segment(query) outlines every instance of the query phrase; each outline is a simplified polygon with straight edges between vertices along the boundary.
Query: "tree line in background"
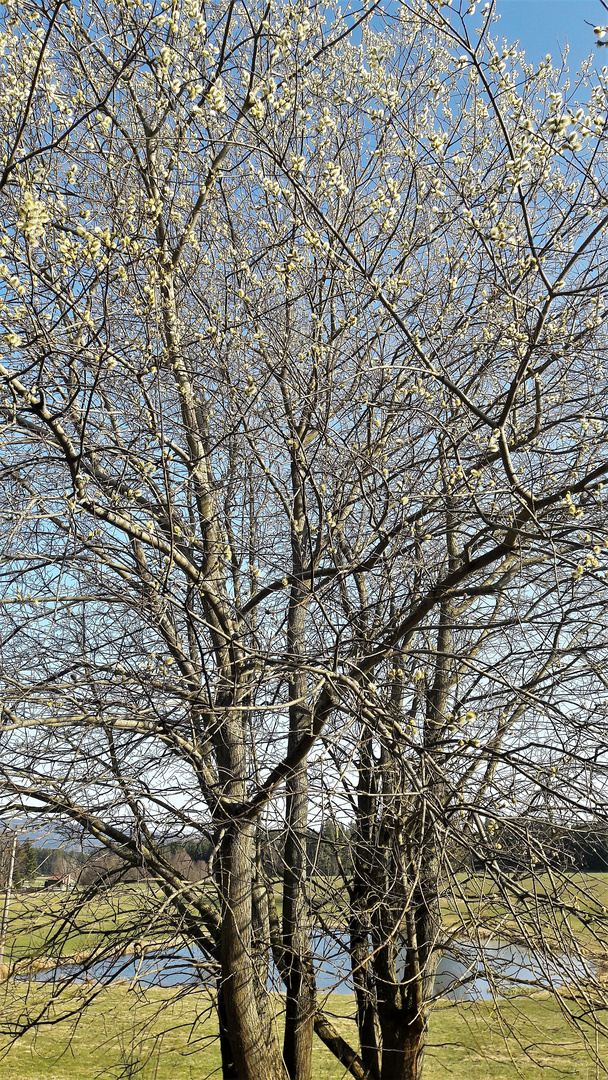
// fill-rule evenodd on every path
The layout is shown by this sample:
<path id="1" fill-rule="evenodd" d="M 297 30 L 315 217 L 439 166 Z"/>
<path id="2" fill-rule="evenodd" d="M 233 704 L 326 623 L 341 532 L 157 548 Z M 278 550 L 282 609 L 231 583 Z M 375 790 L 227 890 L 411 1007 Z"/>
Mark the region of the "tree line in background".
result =
<path id="1" fill-rule="evenodd" d="M 535 960 L 538 981 L 593 1044 L 607 998 L 596 962 L 607 953 L 608 914 L 590 883 L 571 873 L 579 836 L 606 835 L 608 614 L 606 288 L 608 79 L 589 63 L 572 79 L 547 59 L 536 65 L 498 35 L 494 6 L 434 0 L 329 7 L 315 0 L 56 0 L 9 0 L 2 13 L 0 69 L 0 419 L 0 815 L 64 829 L 103 847 L 107 871 L 67 897 L 51 945 L 91 923 L 91 905 L 105 897 L 117 919 L 77 963 L 108 974 L 141 937 L 186 942 L 217 1015 L 223 1080 L 310 1080 L 315 1037 L 356 1080 L 420 1080 L 440 958 L 458 947 L 498 984 L 488 937 L 522 945 Z M 344 953 L 356 1002 L 356 1037 L 338 1033 L 318 984 L 324 939 L 330 935 Z M 87 1006 L 96 990 L 71 978 L 57 982 L 53 1018 Z M 111 890 L 127 874 L 155 882 L 131 912 Z M 206 887 L 193 880 L 182 853 L 193 839 L 208 845 Z M 25 1008 L 3 1011 L 0 1027 L 12 1039 L 34 1022 Z"/>
<path id="2" fill-rule="evenodd" d="M 26 840 L 25 842 L 16 844 L 14 861 L 12 869 L 12 880 L 17 887 L 34 879 L 37 874 L 41 859 L 41 853 L 34 847 L 30 841 Z M 4 835 L 0 841 L 0 888 L 5 889 L 11 873 L 12 835 L 8 844 Z"/>
<path id="3" fill-rule="evenodd" d="M 38 879 L 60 878 L 69 874 L 75 886 L 86 886 L 109 877 L 118 882 L 155 880 L 146 867 L 130 868 L 120 856 L 105 856 L 101 850 L 85 852 L 63 847 L 39 846 L 27 839 L 17 842 L 13 878 L 16 887 L 30 885 Z M 532 832 L 543 851 L 545 867 L 584 873 L 608 873 L 608 831 L 595 828 L 557 828 L 548 823 L 537 822 Z M 335 878 L 346 887 L 352 870 L 352 830 L 329 820 L 319 832 L 309 829 L 306 838 L 306 865 L 309 878 Z M 163 846 L 167 860 L 187 881 L 203 881 L 210 875 L 209 864 L 213 854 L 213 841 L 209 839 L 191 839 L 182 843 L 170 842 Z M 285 861 L 285 835 L 283 830 L 270 830 L 264 835 L 263 866 L 269 879 L 277 881 L 282 877 Z M 502 864 L 525 868 L 527 851 L 507 826 L 498 835 L 502 845 L 496 859 Z M 0 845 L 0 889 L 5 889 L 9 871 L 10 847 L 5 835 Z M 475 869 L 478 861 L 467 855 L 462 851 L 461 871 Z"/>

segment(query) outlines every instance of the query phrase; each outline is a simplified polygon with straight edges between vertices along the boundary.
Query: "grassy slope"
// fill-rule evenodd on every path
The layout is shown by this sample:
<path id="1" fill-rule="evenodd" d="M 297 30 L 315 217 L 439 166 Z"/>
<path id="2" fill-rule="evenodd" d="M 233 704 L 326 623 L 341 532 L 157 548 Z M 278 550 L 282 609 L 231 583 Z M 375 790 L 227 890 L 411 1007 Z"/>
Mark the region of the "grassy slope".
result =
<path id="1" fill-rule="evenodd" d="M 61 928 L 61 916 L 77 898 L 77 894 L 53 892 L 14 896 L 11 905 L 8 945 L 12 960 L 24 955 L 70 953 L 92 948 L 105 933 L 134 938 L 139 937 L 142 928 L 162 907 L 162 898 L 155 888 L 139 884 L 120 887 L 92 902 L 71 917 L 69 935 L 60 943 L 52 940 Z M 575 912 L 586 916 L 582 921 L 573 914 L 569 919 L 569 932 L 594 951 L 608 951 L 608 942 L 604 942 L 602 928 L 606 923 L 608 908 L 608 874 L 574 874 L 563 876 L 560 883 L 563 901 L 570 901 Z M 489 930 L 500 921 L 505 926 L 505 908 L 491 897 L 491 884 L 476 875 L 458 875 L 467 900 L 454 897 L 443 902 L 443 917 L 447 926 L 461 925 L 463 932 L 474 923 L 486 924 Z M 313 879 L 313 908 L 316 902 L 329 926 L 342 924 L 342 886 L 336 879 L 334 896 L 331 895 L 331 880 L 320 882 Z M 145 937 L 174 935 L 177 928 L 170 928 L 161 916 Z M 541 895 L 547 880 L 540 875 L 533 887 Z M 279 916 L 281 912 L 280 886 L 276 885 L 275 894 Z M 521 881 L 522 888 L 531 887 L 531 882 Z"/>
<path id="2" fill-rule="evenodd" d="M 215 1021 L 209 1010 L 210 996 L 199 990 L 169 1004 L 161 991 L 153 991 L 140 997 L 124 985 L 104 990 L 76 1026 L 66 1021 L 23 1037 L 0 1061 L 0 1080 L 92 1080 L 99 1077 L 138 1077 L 142 1080 L 201 1080 L 216 1075 L 219 1063 L 215 1034 Z M 516 1076 L 531 1080 L 546 1079 L 548 1067 L 559 1080 L 589 1080 L 596 1075 L 591 1053 L 564 1022 L 554 1001 L 537 997 L 520 997 L 505 1003 L 499 1018 L 490 1003 L 441 1007 L 435 1010 L 424 1080 L 515 1080 Z M 331 995 L 326 1005 L 344 1034 L 353 1036 L 352 997 Z M 315 1047 L 314 1080 L 336 1080 L 345 1075 L 327 1050 L 317 1042 Z M 4 987 L 9 999 L 0 1002 L 4 1014 L 22 1004 L 27 987 Z M 600 1040 L 599 1053 L 608 1061 L 608 1041 Z M 505 1042 L 502 1032 L 509 1033 Z"/>
<path id="3" fill-rule="evenodd" d="M 138 1078 L 142 1080 L 190 1080 L 219 1075 L 214 1019 L 209 1010 L 209 996 L 203 992 L 191 993 L 168 1005 L 161 990 L 138 995 L 123 985 L 103 990 L 77 1025 L 64 1021 L 53 1027 L 42 1027 L 20 1040 L 0 1062 L 0 1080 L 91 1080 L 95 1077 Z M 498 1017 L 491 1004 L 447 1006 L 435 1010 L 424 1080 L 511 1080 L 518 1076 L 533 1080 L 553 1074 L 560 1080 L 592 1080 L 596 1075 L 592 1054 L 562 1018 L 557 1003 L 535 996 L 506 1001 Z M 66 907 L 66 894 L 40 894 L 14 897 L 6 960 L 32 953 L 68 953 L 92 947 L 104 932 L 139 927 L 138 912 L 150 903 L 150 894 L 140 887 L 116 891 L 110 900 L 98 901 L 79 915 L 64 949 L 52 948 L 52 939 Z M 33 1004 L 43 988 L 0 983 L 0 1017 L 6 1018 L 14 1007 L 21 1011 L 26 993 Z M 335 1022 L 355 1044 L 354 1026 L 346 1015 L 353 1010 L 352 998 L 334 995 L 329 1000 L 329 1011 L 337 1015 Z M 344 1073 L 327 1050 L 316 1042 L 315 1080 L 338 1080 Z M 585 875 L 584 882 L 597 902 L 608 906 L 608 874 Z M 591 945 L 589 926 L 576 925 L 577 934 Z M 608 1043 L 600 1039 L 599 1052 L 608 1065 Z"/>

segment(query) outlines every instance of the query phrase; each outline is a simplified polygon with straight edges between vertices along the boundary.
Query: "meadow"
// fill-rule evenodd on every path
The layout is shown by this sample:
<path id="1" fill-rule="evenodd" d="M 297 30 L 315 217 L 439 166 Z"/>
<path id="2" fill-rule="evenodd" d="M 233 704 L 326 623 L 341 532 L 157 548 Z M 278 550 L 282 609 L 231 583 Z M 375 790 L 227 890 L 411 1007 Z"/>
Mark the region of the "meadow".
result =
<path id="1" fill-rule="evenodd" d="M 48 1016 L 24 1035 L 12 1040 L 9 1036 L 20 1017 L 42 1015 L 54 985 L 26 980 L 24 967 L 20 979 L 0 982 L 0 1080 L 93 1080 L 99 1078 L 154 1080 L 200 1080 L 221 1075 L 216 1023 L 209 992 L 181 987 L 144 989 L 123 979 L 105 987 L 92 981 L 76 983 L 57 997 Z M 598 1059 L 608 1062 L 608 1039 L 593 1034 L 594 1013 L 564 990 L 559 1000 L 542 991 L 514 994 L 500 1001 L 441 1003 L 432 1014 L 424 1080 L 516 1080 L 537 1080 L 552 1073 L 559 1080 L 594 1080 L 599 1074 Z M 78 908 L 78 895 L 54 892 L 20 893 L 13 897 L 5 961 L 21 963 L 27 957 L 82 956 L 108 938 L 119 948 L 134 940 L 144 909 L 150 915 L 157 901 L 153 889 L 138 885 L 117 889 Z M 608 901 L 608 874 L 579 876 L 590 897 L 588 911 L 583 904 L 576 919 L 576 934 L 592 945 L 594 917 Z M 349 995 L 329 994 L 321 999 L 335 1026 L 355 1046 L 354 999 Z M 335 1080 L 348 1075 L 319 1040 L 315 1040 L 314 1076 L 320 1080 Z M 169 940 L 168 925 L 161 920 L 146 925 L 146 942 Z M 282 997 L 273 994 L 277 1026 L 281 1028 Z M 492 899 L 473 883 L 481 902 L 492 909 Z M 444 913 L 448 923 L 465 914 L 453 909 Z M 565 1020 L 566 1011 L 578 1022 L 578 1030 Z"/>
<path id="2" fill-rule="evenodd" d="M 78 889 L 65 893 L 54 891 L 22 892 L 12 896 L 7 951 L 13 960 L 37 954 L 55 956 L 87 951 L 109 936 L 127 940 L 140 936 L 142 926 L 146 926 L 145 939 L 160 941 L 174 938 L 180 928 L 168 922 L 164 898 L 152 884 L 142 882 L 105 889 L 85 903 Z M 561 922 L 571 935 L 594 951 L 608 954 L 608 941 L 601 935 L 608 916 L 608 873 L 559 873 L 558 890 L 566 915 L 558 920 L 554 906 L 544 932 L 550 934 L 549 921 L 555 931 Z M 498 923 L 507 928 L 511 922 L 503 902 L 493 894 L 491 882 L 472 872 L 457 875 L 456 887 L 447 891 L 442 903 L 443 924 L 451 930 L 460 925 L 464 933 L 474 925 L 492 930 Z M 337 927 L 345 924 L 342 881 L 325 877 L 311 880 L 312 907 L 327 925 Z M 537 902 L 555 895 L 556 879 L 540 875 L 534 881 L 520 880 L 521 891 L 534 892 Z M 279 918 L 282 913 L 281 885 L 278 881 L 275 885 L 275 901 Z M 205 880 L 199 884 L 213 904 L 215 895 L 213 888 Z"/>
<path id="3" fill-rule="evenodd" d="M 204 990 L 174 996 L 155 989 L 142 994 L 124 984 L 101 989 L 85 1013 L 52 1025 L 44 1025 L 17 1040 L 0 1058 L 0 1080 L 93 1080 L 99 1078 L 154 1080 L 203 1080 L 220 1076 L 216 1028 L 209 995 Z M 561 1080 L 592 1080 L 597 1076 L 592 1037 L 590 1046 L 567 1025 L 556 1002 L 541 994 L 511 998 L 503 1002 L 499 1011 L 489 1002 L 439 1006 L 432 1017 L 424 1080 L 517 1080 L 541 1080 L 552 1074 Z M 353 997 L 332 994 L 325 1003 L 335 1025 L 347 1036 L 354 1037 Z M 24 1006 L 26 997 L 31 1008 L 44 989 L 13 985 L 0 998 L 4 1019 Z M 337 1080 L 348 1075 L 325 1048 L 315 1040 L 314 1076 L 319 1080 Z M 600 1057 L 608 1061 L 608 1040 L 600 1038 L 596 1047 Z M 279 1027 L 281 999 L 276 999 Z"/>

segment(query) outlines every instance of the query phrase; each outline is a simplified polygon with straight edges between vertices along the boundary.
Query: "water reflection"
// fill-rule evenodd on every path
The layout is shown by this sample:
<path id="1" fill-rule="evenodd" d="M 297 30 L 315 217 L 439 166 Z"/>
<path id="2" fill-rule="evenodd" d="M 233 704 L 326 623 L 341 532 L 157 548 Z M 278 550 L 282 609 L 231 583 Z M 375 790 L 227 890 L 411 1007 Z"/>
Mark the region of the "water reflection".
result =
<path id="1" fill-rule="evenodd" d="M 527 989 L 550 984 L 560 985 L 577 975 L 593 975 L 593 967 L 576 960 L 541 958 L 516 945 L 490 942 L 476 948 L 467 942 L 456 942 L 442 956 L 437 969 L 435 995 L 454 1000 L 487 999 L 494 994 L 503 995 L 514 988 Z M 106 983 L 119 978 L 136 982 L 143 987 L 167 987 L 191 983 L 198 984 L 209 982 L 210 977 L 201 958 L 188 949 L 173 949 L 166 953 L 155 952 L 134 958 L 125 957 L 118 961 L 92 964 L 86 973 L 88 978 Z M 347 994 L 354 993 L 345 936 L 335 935 L 314 935 L 313 944 L 316 958 L 317 984 L 319 990 Z M 78 969 L 66 966 L 39 972 L 33 977 L 44 981 L 68 976 L 77 977 Z M 283 989 L 277 973 L 273 971 L 269 980 L 269 989 L 279 992 Z"/>

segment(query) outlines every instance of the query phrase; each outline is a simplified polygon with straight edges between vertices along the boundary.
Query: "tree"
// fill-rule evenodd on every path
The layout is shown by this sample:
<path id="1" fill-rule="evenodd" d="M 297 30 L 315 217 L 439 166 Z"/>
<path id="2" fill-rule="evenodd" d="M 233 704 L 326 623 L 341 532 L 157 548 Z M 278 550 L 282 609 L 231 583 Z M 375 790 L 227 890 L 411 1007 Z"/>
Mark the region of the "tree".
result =
<path id="1" fill-rule="evenodd" d="M 7 813 L 66 820 L 105 846 L 111 869 L 71 898 L 70 931 L 101 887 L 137 866 L 157 885 L 144 894 L 150 927 L 188 940 L 215 984 L 224 1078 L 309 1080 L 314 1031 L 357 1078 L 420 1080 L 438 958 L 461 940 L 491 966 L 485 934 L 523 941 L 538 959 L 540 982 L 554 988 L 560 967 L 586 975 L 578 990 L 593 1005 L 603 993 L 583 950 L 604 942 L 605 912 L 589 889 L 576 900 L 567 872 L 543 876 L 552 842 L 542 828 L 602 827 L 605 799 L 605 373 L 606 82 L 589 71 L 571 91 L 547 60 L 536 69 L 492 40 L 492 5 L 470 22 L 465 9 L 413 3 L 382 13 L 371 5 L 334 14 L 321 6 L 176 3 L 169 7 L 118 0 L 103 5 L 7 8 L 4 57 L 2 210 L 3 494 L 2 796 Z M 331 910 L 348 932 L 360 1045 L 350 1048 L 334 1029 L 316 996 L 315 932 Z M 212 879 L 202 889 L 168 853 L 169 842 L 210 843 Z M 264 864 L 264 836 L 282 830 L 282 918 Z M 110 960 L 143 932 L 141 914 L 101 940 L 93 956 Z M 267 987 L 271 953 L 285 993 L 285 1037 L 280 1046 Z M 335 843 L 333 858 L 310 867 L 310 827 Z M 584 942 L 576 932 L 582 902 L 588 924 Z"/>
<path id="2" fill-rule="evenodd" d="M 23 877 L 27 881 L 31 881 L 32 878 L 36 876 L 38 864 L 36 854 L 30 839 L 25 839 L 22 850 Z"/>
<path id="3" fill-rule="evenodd" d="M 50 857 L 45 864 L 45 871 L 48 877 L 62 877 L 68 872 L 68 868 L 65 851 L 60 848 L 54 850 Z"/>

